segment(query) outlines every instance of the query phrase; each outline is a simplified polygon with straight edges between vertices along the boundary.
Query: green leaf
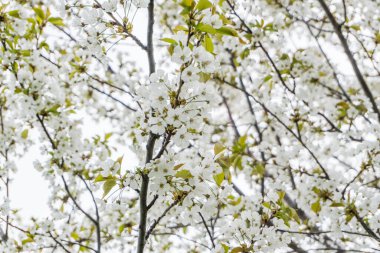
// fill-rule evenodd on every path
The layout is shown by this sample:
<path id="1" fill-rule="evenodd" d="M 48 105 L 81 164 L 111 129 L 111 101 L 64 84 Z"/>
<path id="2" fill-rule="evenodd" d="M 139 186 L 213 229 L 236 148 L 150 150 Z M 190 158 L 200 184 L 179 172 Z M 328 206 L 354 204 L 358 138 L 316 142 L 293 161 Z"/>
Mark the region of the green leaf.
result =
<path id="1" fill-rule="evenodd" d="M 321 210 L 320 200 L 319 199 L 311 205 L 311 207 L 312 211 L 316 213 L 317 215 Z"/>
<path id="2" fill-rule="evenodd" d="M 230 195 L 228 197 L 229 200 L 228 203 L 233 206 L 236 206 L 241 203 L 241 197 L 240 197 L 236 199 L 234 196 Z"/>
<path id="3" fill-rule="evenodd" d="M 214 179 L 217 185 L 220 186 L 222 183 L 224 179 L 224 172 L 222 172 L 218 174 L 213 176 Z"/>
<path id="4" fill-rule="evenodd" d="M 346 220 L 346 224 L 350 222 L 354 216 L 352 213 L 347 213 L 346 215 L 345 222 Z"/>
<path id="5" fill-rule="evenodd" d="M 237 253 L 244 252 L 244 249 L 241 247 L 236 247 L 232 249 L 230 253 Z"/>
<path id="6" fill-rule="evenodd" d="M 46 11 L 46 18 L 49 18 L 51 16 L 51 12 L 49 6 Z"/>
<path id="7" fill-rule="evenodd" d="M 103 197 L 101 198 L 104 198 L 112 189 L 116 184 L 116 180 L 114 179 L 108 179 L 108 181 L 107 179 L 103 185 Z"/>
<path id="8" fill-rule="evenodd" d="M 225 35 L 237 37 L 238 35 L 237 31 L 235 29 L 228 27 L 220 27 L 222 28 L 216 29 L 216 31 L 217 33 Z"/>
<path id="9" fill-rule="evenodd" d="M 23 89 L 19 87 L 16 87 L 15 90 L 15 94 L 19 94 L 19 93 L 23 92 Z"/>
<path id="10" fill-rule="evenodd" d="M 193 3 L 193 0 L 184 0 L 179 4 L 185 7 L 191 7 Z"/>
<path id="11" fill-rule="evenodd" d="M 288 69 L 284 69 L 280 71 L 280 74 L 290 74 L 290 70 Z"/>
<path id="12" fill-rule="evenodd" d="M 28 129 L 26 129 L 22 131 L 21 136 L 23 139 L 27 139 L 28 135 Z"/>
<path id="13" fill-rule="evenodd" d="M 89 249 L 83 246 L 80 246 L 79 248 L 79 252 L 89 252 Z"/>
<path id="14" fill-rule="evenodd" d="M 55 115 L 59 114 L 58 113 L 58 109 L 60 106 L 60 104 L 55 104 L 55 105 L 51 107 L 51 108 L 47 110 L 47 112 L 52 113 Z"/>
<path id="15" fill-rule="evenodd" d="M 179 31 L 188 31 L 188 28 L 184 26 L 180 25 L 177 26 L 173 28 L 173 32 L 177 33 Z"/>
<path id="16" fill-rule="evenodd" d="M 184 166 L 184 163 L 180 163 L 182 164 L 178 164 L 174 166 L 174 170 L 178 170 L 180 168 Z"/>
<path id="17" fill-rule="evenodd" d="M 214 34 L 218 31 L 210 25 L 201 23 L 197 25 L 196 28 L 198 31 L 205 32 L 210 34 Z"/>
<path id="18" fill-rule="evenodd" d="M 240 146 L 244 146 L 245 148 L 246 145 L 247 135 L 245 135 L 241 136 L 238 140 L 238 142 Z"/>
<path id="19" fill-rule="evenodd" d="M 207 51 L 211 53 L 213 53 L 214 49 L 214 47 L 212 39 L 208 36 L 206 36 L 205 39 L 204 44 L 203 42 L 204 47 L 206 50 Z"/>
<path id="20" fill-rule="evenodd" d="M 12 66 L 14 71 L 17 72 L 19 68 L 19 66 L 17 62 L 15 61 Z"/>
<path id="21" fill-rule="evenodd" d="M 31 50 L 21 50 L 19 51 L 22 56 L 30 56 L 31 54 Z"/>
<path id="22" fill-rule="evenodd" d="M 27 238 L 23 240 L 22 241 L 22 245 L 24 245 L 31 242 L 34 242 L 34 239 L 30 237 Z"/>
<path id="23" fill-rule="evenodd" d="M 298 215 L 298 214 L 295 209 L 291 208 L 291 215 L 294 220 L 299 224 L 301 224 L 301 220 Z"/>
<path id="24" fill-rule="evenodd" d="M 80 238 L 78 234 L 74 231 L 69 235 L 75 240 L 78 241 Z"/>
<path id="25" fill-rule="evenodd" d="M 168 51 L 170 55 L 173 55 L 174 48 L 174 44 L 172 44 L 168 47 Z"/>
<path id="26" fill-rule="evenodd" d="M 270 202 L 263 202 L 262 205 L 267 208 L 270 209 L 271 209 L 271 205 Z"/>
<path id="27" fill-rule="evenodd" d="M 262 80 L 265 82 L 266 82 L 272 79 L 272 75 L 268 75 Z"/>
<path id="28" fill-rule="evenodd" d="M 332 207 L 344 207 L 345 206 L 344 203 L 340 202 L 334 202 L 329 206 Z"/>
<path id="29" fill-rule="evenodd" d="M 177 45 L 178 44 L 177 41 L 171 38 L 162 38 L 161 41 L 168 42 L 166 43 Z"/>
<path id="30" fill-rule="evenodd" d="M 236 169 L 242 170 L 243 169 L 242 162 L 242 156 L 240 155 L 236 155 L 236 157 L 235 155 L 232 163 L 232 166 Z"/>
<path id="31" fill-rule="evenodd" d="M 253 170 L 253 174 L 255 175 L 262 176 L 260 177 L 264 176 L 265 172 L 265 166 L 261 163 L 257 163 L 259 164 L 256 164 Z"/>
<path id="32" fill-rule="evenodd" d="M 50 17 L 48 20 L 48 22 L 57 26 L 64 26 L 64 24 L 62 18 L 58 17 Z"/>
<path id="33" fill-rule="evenodd" d="M 250 49 L 249 48 L 245 48 L 241 53 L 240 56 L 243 60 L 244 59 L 249 56 L 250 52 Z"/>
<path id="34" fill-rule="evenodd" d="M 205 9 L 207 9 L 211 7 L 212 7 L 212 3 L 208 0 L 199 0 L 197 6 L 196 4 L 196 9 L 200 10 L 201 11 Z"/>
<path id="35" fill-rule="evenodd" d="M 28 18 L 26 19 L 29 23 L 33 24 L 33 27 L 36 23 L 36 20 L 32 18 Z"/>
<path id="36" fill-rule="evenodd" d="M 225 165 L 222 166 L 223 171 L 224 175 L 224 178 L 228 180 L 229 183 L 233 182 L 232 181 L 232 177 L 230 171 L 230 167 L 231 165 L 230 160 L 227 156 L 225 160 Z M 217 159 L 220 161 L 221 159 L 222 158 Z"/>
<path id="37" fill-rule="evenodd" d="M 225 244 L 221 243 L 222 246 L 224 250 L 224 253 L 228 253 L 229 249 L 229 248 L 230 247 Z"/>
<path id="38" fill-rule="evenodd" d="M 107 180 L 100 174 L 95 178 L 94 182 L 99 182 Z"/>
<path id="39" fill-rule="evenodd" d="M 189 170 L 182 170 L 178 171 L 175 175 L 175 177 L 184 179 L 188 179 L 193 177 L 193 176 Z"/>
<path id="40" fill-rule="evenodd" d="M 277 191 L 277 193 L 279 197 L 278 201 L 277 202 L 278 204 L 282 203 L 282 202 L 284 198 L 286 193 L 283 191 Z"/>
<path id="41" fill-rule="evenodd" d="M 350 28 L 355 29 L 353 30 L 357 31 L 361 30 L 361 27 L 358 25 L 351 25 Z"/>
<path id="42" fill-rule="evenodd" d="M 320 194 L 321 190 L 318 188 L 314 186 L 312 189 L 312 191 L 318 195 Z"/>
<path id="43" fill-rule="evenodd" d="M 116 162 L 120 164 L 121 166 L 123 159 L 124 155 L 121 156 L 116 159 Z"/>
<path id="44" fill-rule="evenodd" d="M 336 106 L 345 110 L 348 110 L 350 106 L 349 105 L 349 104 L 344 101 L 340 101 L 342 102 L 338 102 L 336 105 Z"/>
<path id="45" fill-rule="evenodd" d="M 104 139 L 107 140 L 114 134 L 112 133 L 106 133 Z"/>
<path id="46" fill-rule="evenodd" d="M 376 44 L 380 44 L 380 32 L 376 32 L 375 35 L 375 42 Z"/>
<path id="47" fill-rule="evenodd" d="M 16 18 L 20 18 L 19 11 L 20 10 L 11 10 L 13 11 L 9 11 L 8 14 L 8 15 Z"/>
<path id="48" fill-rule="evenodd" d="M 368 111 L 368 110 L 366 106 L 362 103 L 354 107 L 360 112 L 365 113 Z"/>
<path id="49" fill-rule="evenodd" d="M 214 147 L 214 154 L 215 156 L 219 154 L 225 150 L 226 149 L 222 144 L 218 143 L 216 143 Z"/>
<path id="50" fill-rule="evenodd" d="M 202 82 L 207 82 L 209 79 L 210 81 L 211 75 L 212 74 L 208 73 L 200 72 L 199 75 L 201 83 Z"/>
<path id="51" fill-rule="evenodd" d="M 221 156 L 216 160 L 217 162 L 222 168 L 225 173 L 228 172 L 229 169 L 231 165 L 231 161 L 229 157 L 227 156 Z"/>
<path id="52" fill-rule="evenodd" d="M 37 15 L 39 17 L 43 20 L 45 19 L 45 15 L 42 9 L 38 7 L 34 7 L 33 9 L 34 11 Z"/>

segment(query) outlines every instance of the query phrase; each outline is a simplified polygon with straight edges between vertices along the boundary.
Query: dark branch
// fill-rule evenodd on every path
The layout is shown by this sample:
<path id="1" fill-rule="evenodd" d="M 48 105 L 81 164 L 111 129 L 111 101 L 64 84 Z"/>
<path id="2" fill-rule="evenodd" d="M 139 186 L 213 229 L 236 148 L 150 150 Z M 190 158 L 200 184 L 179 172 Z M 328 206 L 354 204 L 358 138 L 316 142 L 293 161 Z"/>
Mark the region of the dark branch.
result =
<path id="1" fill-rule="evenodd" d="M 210 238 L 211 242 L 213 246 L 214 249 L 215 247 L 215 245 L 213 236 L 212 236 L 210 231 L 205 220 L 203 216 L 199 211 L 198 213 L 200 216 L 205 227 Z"/>
<path id="2" fill-rule="evenodd" d="M 338 37 L 345 52 L 353 68 L 355 74 L 366 96 L 367 96 L 371 103 L 374 111 L 377 115 L 378 116 L 378 120 L 380 123 L 380 113 L 373 95 L 363 76 L 353 55 L 353 54 L 350 49 L 348 43 L 341 30 L 341 26 L 337 23 L 337 21 L 331 12 L 324 0 L 318 0 L 318 1 L 322 7 L 322 8 L 325 12 L 330 22 L 333 27 L 335 32 Z"/>

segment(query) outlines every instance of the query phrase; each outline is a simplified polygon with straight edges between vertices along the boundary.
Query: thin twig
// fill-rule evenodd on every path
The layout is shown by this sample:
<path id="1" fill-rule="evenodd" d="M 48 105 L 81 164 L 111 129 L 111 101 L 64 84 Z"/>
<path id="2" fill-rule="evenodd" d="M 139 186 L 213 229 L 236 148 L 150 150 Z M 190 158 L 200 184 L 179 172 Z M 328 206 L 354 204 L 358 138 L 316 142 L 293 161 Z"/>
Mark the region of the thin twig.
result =
<path id="1" fill-rule="evenodd" d="M 205 220 L 203 216 L 199 211 L 198 213 L 200 216 L 205 227 L 210 238 L 211 242 L 213 246 L 214 249 L 215 247 L 215 245 L 214 240 L 209 229 Z"/>
<path id="2" fill-rule="evenodd" d="M 146 241 L 152 233 L 155 228 L 159 223 L 173 207 L 177 205 L 183 198 L 178 198 L 168 207 L 165 210 L 154 222 L 150 227 L 146 233 L 145 238 Z"/>
<path id="3" fill-rule="evenodd" d="M 365 94 L 370 101 L 372 105 L 374 112 L 377 114 L 378 118 L 379 123 L 380 121 L 380 112 L 379 108 L 378 108 L 374 97 L 361 72 L 355 59 L 349 47 L 348 43 L 341 30 L 341 27 L 337 22 L 324 0 L 318 0 L 322 8 L 326 14 L 330 22 L 333 27 L 335 32 L 338 37 L 345 52 L 353 69 L 356 76 Z"/>

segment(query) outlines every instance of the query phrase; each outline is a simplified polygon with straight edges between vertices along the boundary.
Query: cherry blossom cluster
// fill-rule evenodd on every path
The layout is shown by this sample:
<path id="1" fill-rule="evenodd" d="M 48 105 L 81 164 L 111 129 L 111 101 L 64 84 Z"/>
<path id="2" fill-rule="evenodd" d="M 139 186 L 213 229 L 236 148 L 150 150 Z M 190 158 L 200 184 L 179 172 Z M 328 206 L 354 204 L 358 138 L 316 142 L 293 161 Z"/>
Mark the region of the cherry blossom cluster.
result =
<path id="1" fill-rule="evenodd" d="M 344 252 L 375 252 L 379 249 L 380 231 L 379 181 L 380 175 L 380 89 L 379 34 L 380 6 L 376 1 L 284 0 L 181 0 L 177 1 L 153 0 L 66 0 L 0 1 L 0 227 L 0 252 L 204 252 L 227 253 L 252 252 Z M 13 183 L 20 168 L 19 159 L 38 149 L 30 164 L 49 185 L 49 217 L 23 218 L 12 205 Z M 144 60 L 134 59 L 137 51 Z"/>

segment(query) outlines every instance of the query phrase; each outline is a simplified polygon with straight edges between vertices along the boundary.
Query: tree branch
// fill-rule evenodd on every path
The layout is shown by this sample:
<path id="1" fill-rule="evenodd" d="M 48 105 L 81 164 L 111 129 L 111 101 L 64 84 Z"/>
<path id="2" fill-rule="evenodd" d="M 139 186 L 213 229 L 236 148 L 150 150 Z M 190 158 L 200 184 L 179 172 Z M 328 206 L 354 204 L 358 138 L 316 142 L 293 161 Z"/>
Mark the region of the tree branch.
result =
<path id="1" fill-rule="evenodd" d="M 97 208 L 96 207 L 97 220 L 95 219 L 81 207 L 74 197 L 70 191 L 66 181 L 63 175 L 61 175 L 64 185 L 64 187 L 69 197 L 73 202 L 76 207 L 92 222 L 93 222 L 96 227 L 97 233 L 97 251 L 95 252 L 100 253 L 101 251 L 101 238 L 100 231 L 99 216 Z M 44 123 L 43 118 L 41 118 L 39 114 L 36 114 L 37 118 L 41 125 L 54 150 L 57 150 L 57 147 L 55 143 L 49 133 Z M 58 165 L 62 170 L 64 166 L 64 161 L 62 158 L 61 164 Z M 87 185 L 86 183 L 86 187 L 88 187 Z M 93 196 L 91 192 L 92 198 Z"/>
<path id="2" fill-rule="evenodd" d="M 214 249 L 215 247 L 215 245 L 213 236 L 212 236 L 210 231 L 204 218 L 202 214 L 200 213 L 202 212 L 198 212 L 198 214 L 199 214 L 206 229 L 210 239 Z"/>
<path id="3" fill-rule="evenodd" d="M 153 224 L 150 227 L 147 232 L 145 236 L 145 240 L 147 240 L 152 233 L 155 228 L 159 223 L 173 207 L 177 205 L 183 198 L 178 198 L 168 207 L 165 210 L 157 220 L 155 220 Z"/>
<path id="4" fill-rule="evenodd" d="M 318 0 L 318 1 L 322 7 L 335 31 L 336 35 L 337 35 L 346 54 L 352 67 L 357 78 L 365 94 L 370 101 L 372 105 L 374 112 L 377 114 L 378 118 L 379 123 L 380 121 L 380 112 L 378 108 L 374 97 L 362 74 L 354 57 L 349 47 L 348 43 L 341 30 L 341 27 L 337 22 L 324 0 Z"/>
<path id="5" fill-rule="evenodd" d="M 140 215 L 139 228 L 137 248 L 137 253 L 143 253 L 145 244 L 147 215 L 148 213 L 147 198 L 149 183 L 149 176 L 142 171 L 142 182 L 140 190 Z M 153 43 L 154 16 L 154 0 L 150 0 L 148 7 L 148 16 L 147 39 L 147 53 L 149 65 L 149 75 L 155 72 L 154 48 Z M 146 148 L 147 151 L 145 163 L 149 163 L 153 157 L 153 153 L 155 142 L 159 136 L 152 133 L 150 133 Z"/>

